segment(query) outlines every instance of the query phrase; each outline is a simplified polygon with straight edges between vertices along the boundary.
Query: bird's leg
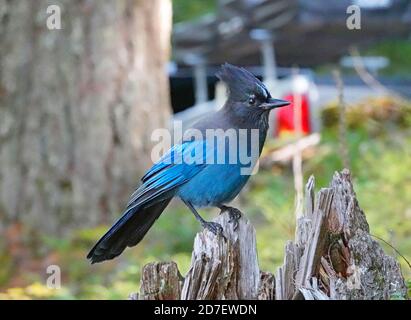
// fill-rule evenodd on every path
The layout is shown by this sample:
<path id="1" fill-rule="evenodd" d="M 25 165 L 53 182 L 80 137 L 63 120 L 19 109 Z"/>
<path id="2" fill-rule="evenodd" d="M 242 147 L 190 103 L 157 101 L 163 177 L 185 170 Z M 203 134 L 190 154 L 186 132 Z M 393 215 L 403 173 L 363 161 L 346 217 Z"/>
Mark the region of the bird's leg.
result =
<path id="1" fill-rule="evenodd" d="M 194 207 L 189 201 L 184 201 L 183 199 L 183 201 L 186 205 L 192 212 L 197 220 L 201 223 L 202 227 L 208 230 L 214 234 L 217 235 L 221 235 L 224 237 L 223 233 L 223 229 L 221 225 L 215 222 L 212 222 L 204 220 L 197 211 Z"/>
<path id="2" fill-rule="evenodd" d="M 237 230 L 238 226 L 238 221 L 241 217 L 242 214 L 241 211 L 233 207 L 222 205 L 221 205 L 217 207 L 221 210 L 220 214 L 221 214 L 225 211 L 228 211 L 230 218 L 229 222 L 232 222 L 234 230 Z"/>

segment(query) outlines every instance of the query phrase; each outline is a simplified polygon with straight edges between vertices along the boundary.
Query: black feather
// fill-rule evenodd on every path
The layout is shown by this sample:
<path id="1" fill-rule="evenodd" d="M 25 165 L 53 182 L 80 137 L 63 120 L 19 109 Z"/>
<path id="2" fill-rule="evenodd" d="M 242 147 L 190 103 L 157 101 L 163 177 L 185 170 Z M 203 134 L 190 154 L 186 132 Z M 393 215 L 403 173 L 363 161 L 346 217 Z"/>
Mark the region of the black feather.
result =
<path id="1" fill-rule="evenodd" d="M 110 229 L 96 244 L 90 251 L 86 258 L 90 259 L 92 264 L 115 258 L 123 252 L 126 247 L 131 247 L 137 245 L 143 238 L 147 232 L 169 203 L 172 197 L 170 197 L 151 205 L 147 204 L 144 207 L 134 206 L 127 210 L 124 214 Z"/>

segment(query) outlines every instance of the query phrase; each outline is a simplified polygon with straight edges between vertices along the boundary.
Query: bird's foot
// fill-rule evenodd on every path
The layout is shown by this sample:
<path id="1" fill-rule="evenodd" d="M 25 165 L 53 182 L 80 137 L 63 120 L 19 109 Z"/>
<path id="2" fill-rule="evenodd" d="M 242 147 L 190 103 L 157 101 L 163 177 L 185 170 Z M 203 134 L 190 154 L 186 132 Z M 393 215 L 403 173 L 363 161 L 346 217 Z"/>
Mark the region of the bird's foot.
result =
<path id="1" fill-rule="evenodd" d="M 221 214 L 226 211 L 228 211 L 230 219 L 229 222 L 232 223 L 233 223 L 233 229 L 236 230 L 237 230 L 238 226 L 238 221 L 241 217 L 242 215 L 241 211 L 233 207 L 225 206 L 224 205 L 220 207 L 221 211 L 220 214 Z"/>
<path id="2" fill-rule="evenodd" d="M 213 234 L 217 236 L 221 235 L 225 238 L 223 234 L 223 227 L 219 224 L 215 222 L 210 222 L 204 221 L 202 224 L 203 228 L 207 229 L 208 230 L 213 233 Z"/>

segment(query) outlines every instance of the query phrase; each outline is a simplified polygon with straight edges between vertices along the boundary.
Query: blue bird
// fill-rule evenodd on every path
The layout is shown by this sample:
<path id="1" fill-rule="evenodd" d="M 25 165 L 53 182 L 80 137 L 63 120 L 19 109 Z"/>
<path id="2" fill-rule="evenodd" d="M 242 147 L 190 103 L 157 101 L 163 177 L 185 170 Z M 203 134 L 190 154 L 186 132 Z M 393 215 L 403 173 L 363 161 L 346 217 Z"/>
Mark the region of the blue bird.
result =
<path id="1" fill-rule="evenodd" d="M 273 99 L 264 84 L 247 70 L 225 63 L 216 76 L 228 86 L 228 99 L 220 110 L 204 117 L 187 131 L 180 143 L 175 144 L 142 178 L 142 184 L 132 195 L 122 216 L 95 245 L 86 257 L 95 263 L 115 258 L 127 248 L 137 245 L 167 206 L 173 197 L 180 198 L 203 226 L 215 234 L 223 234 L 222 226 L 214 222 L 205 221 L 196 210 L 200 207 L 217 207 L 221 210 L 229 212 L 231 220 L 236 224 L 241 215 L 240 210 L 225 205 L 237 196 L 248 180 L 252 170 L 259 157 L 266 138 L 268 127 L 268 116 L 271 109 L 289 105 L 288 101 Z"/>

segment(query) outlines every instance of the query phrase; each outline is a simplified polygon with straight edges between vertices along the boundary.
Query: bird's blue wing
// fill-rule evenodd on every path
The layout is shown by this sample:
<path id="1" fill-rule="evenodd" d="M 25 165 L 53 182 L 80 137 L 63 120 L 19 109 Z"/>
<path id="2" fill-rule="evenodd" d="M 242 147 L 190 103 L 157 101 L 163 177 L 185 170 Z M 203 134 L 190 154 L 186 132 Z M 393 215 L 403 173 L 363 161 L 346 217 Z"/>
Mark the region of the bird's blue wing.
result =
<path id="1" fill-rule="evenodd" d="M 207 145 L 205 141 L 185 142 L 175 146 L 156 163 L 153 166 L 142 179 L 142 185 L 133 193 L 124 213 L 96 244 L 91 250 L 87 256 L 94 263 L 99 262 L 116 257 L 128 246 L 133 246 L 140 242 L 146 233 L 168 204 L 175 193 L 177 187 L 182 185 L 202 170 L 206 164 L 205 157 L 207 153 L 205 151 Z"/>
<path id="2" fill-rule="evenodd" d="M 127 206 L 133 207 L 149 201 L 157 197 L 161 199 L 161 195 L 166 193 L 172 190 L 188 181 L 205 167 L 206 163 L 206 157 L 208 153 L 206 140 L 196 140 L 175 145 L 159 160 L 151 168 L 142 178 L 142 184 L 132 195 Z"/>

